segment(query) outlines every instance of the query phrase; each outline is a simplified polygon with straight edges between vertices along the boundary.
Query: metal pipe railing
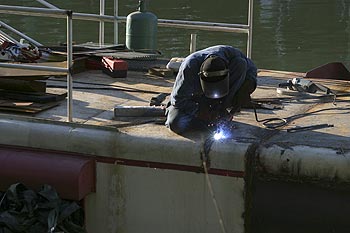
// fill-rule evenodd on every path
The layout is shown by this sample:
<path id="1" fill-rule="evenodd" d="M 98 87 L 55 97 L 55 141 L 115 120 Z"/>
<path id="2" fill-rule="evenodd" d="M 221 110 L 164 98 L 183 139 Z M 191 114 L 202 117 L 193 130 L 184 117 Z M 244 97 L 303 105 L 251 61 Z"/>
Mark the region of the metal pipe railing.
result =
<path id="1" fill-rule="evenodd" d="M 34 16 L 54 16 L 60 18 L 59 16 L 64 17 L 68 14 L 68 10 L 56 9 L 41 8 L 35 7 L 28 7 L 16 6 L 0 5 L 0 13 L 8 14 L 23 15 L 28 16 L 28 13 L 32 13 L 29 15 Z"/>
<path id="2" fill-rule="evenodd" d="M 19 43 L 17 40 L 7 34 L 1 30 L 0 31 L 0 42 L 3 43 L 5 41 L 9 41 L 13 43 L 17 43 L 15 44 Z"/>
<path id="3" fill-rule="evenodd" d="M 177 20 L 172 20 L 160 19 L 158 20 L 160 24 L 165 25 L 177 24 L 185 26 L 191 26 L 191 25 L 195 26 L 212 27 L 213 30 L 215 30 L 215 27 L 224 27 L 231 28 L 244 29 L 248 29 L 249 27 L 249 25 L 239 24 L 219 23 L 210 22 L 196 21 Z"/>
<path id="4" fill-rule="evenodd" d="M 159 26 L 169 26 L 178 28 L 191 29 L 208 30 L 212 31 L 229 32 L 244 33 L 253 34 L 248 31 L 252 29 L 253 15 L 253 0 L 249 0 L 248 25 L 240 24 L 217 23 L 197 21 L 173 20 L 162 19 L 158 19 Z M 104 15 L 104 10 L 101 8 L 104 7 L 104 0 L 100 0 L 102 5 L 100 8 L 100 15 L 96 14 L 78 13 L 73 13 L 73 19 L 88 20 L 92 21 L 111 22 L 126 22 L 126 17 L 118 16 L 117 14 L 117 10 L 115 10 L 115 15 L 113 16 Z M 36 14 L 47 15 L 53 13 L 53 10 L 59 11 L 61 12 L 54 12 L 59 16 L 60 14 L 63 19 L 66 15 L 65 10 L 58 9 L 36 8 L 31 7 L 31 9 L 26 8 L 28 7 L 10 6 L 0 5 L 3 9 L 2 13 L 11 13 L 11 10 L 21 8 L 22 13 L 17 12 L 16 14 L 28 15 L 24 13 L 31 13 Z M 118 6 L 118 0 L 115 0 L 115 8 L 119 7 Z M 43 3 L 43 0 L 36 0 Z M 248 40 L 251 41 L 251 39 Z"/>
<path id="5" fill-rule="evenodd" d="M 248 28 L 243 27 L 247 25 L 241 25 L 240 24 L 241 28 L 237 28 L 233 23 L 231 26 L 221 26 L 224 25 L 228 25 L 226 24 L 214 23 L 204 22 L 200 22 L 192 21 L 191 23 L 187 23 L 175 20 L 165 20 L 159 19 L 158 21 L 158 25 L 161 26 L 172 27 L 177 28 L 190 29 L 205 30 L 210 31 L 225 32 L 246 33 L 248 32 Z"/>
<path id="6" fill-rule="evenodd" d="M 251 58 L 252 48 L 252 41 L 253 17 L 253 0 L 249 0 L 248 13 L 248 26 L 249 32 L 248 30 L 247 47 L 247 57 L 250 58 Z"/>
<path id="7" fill-rule="evenodd" d="M 197 34 L 191 34 L 190 41 L 190 54 L 194 53 L 196 50 L 196 44 L 197 38 Z"/>
<path id="8" fill-rule="evenodd" d="M 42 44 L 31 38 L 17 30 L 7 24 L 2 21 L 0 21 L 0 27 L 6 28 L 8 30 L 16 34 L 20 37 L 23 38 L 31 43 L 36 46 L 42 46 Z"/>
<path id="9" fill-rule="evenodd" d="M 104 38 L 105 32 L 104 21 L 102 20 L 100 20 L 99 25 L 99 42 L 100 46 L 104 44 Z M 104 16 L 105 14 L 105 2 L 104 0 L 100 0 L 100 16 Z"/>
<path id="10" fill-rule="evenodd" d="M 67 121 L 72 123 L 73 119 L 73 86 L 72 75 L 71 75 L 73 67 L 73 36 L 72 38 L 73 32 L 73 23 L 72 16 L 73 12 L 69 11 L 67 15 L 67 66 L 68 70 L 67 77 L 67 98 L 68 96 L 67 105 Z"/>
<path id="11" fill-rule="evenodd" d="M 70 11 L 60 9 L 44 0 L 35 0 L 51 9 L 44 8 L 28 7 L 14 6 L 0 5 L 0 13 L 23 15 L 28 15 L 29 12 L 31 16 L 46 16 L 60 18 L 67 18 L 67 67 L 66 69 L 54 67 L 49 68 L 47 67 L 20 65 L 18 65 L 24 69 L 35 69 L 35 67 L 40 70 L 63 72 L 67 72 L 67 93 L 68 91 L 67 117 L 68 121 L 72 121 L 72 79 L 71 75 L 72 63 L 72 20 L 75 19 L 96 21 L 100 21 L 99 38 L 100 45 L 104 44 L 104 22 L 113 22 L 115 31 L 114 36 L 114 43 L 118 44 L 118 23 L 126 21 L 126 17 L 118 16 L 118 0 L 114 0 L 114 16 L 105 15 L 105 0 L 100 0 L 100 14 L 74 13 Z M 223 32 L 246 33 L 248 34 L 247 43 L 247 56 L 251 58 L 252 42 L 253 8 L 253 0 L 249 0 L 248 19 L 248 25 L 240 24 L 216 23 L 209 22 L 195 21 L 176 20 L 158 19 L 158 24 L 159 26 L 189 29 L 193 29 L 214 31 Z M 40 46 L 42 45 L 23 34 L 19 34 L 24 38 L 35 45 Z M 194 39 L 190 47 L 195 48 Z M 2 64 L 0 62 L 0 67 L 7 67 Z M 13 28 L 13 32 L 20 33 L 15 31 Z M 5 26 L 9 29 L 8 25 Z"/>
<path id="12" fill-rule="evenodd" d="M 118 26 L 118 22 L 117 18 L 119 9 L 118 4 L 118 0 L 114 0 L 114 44 L 118 44 L 118 33 L 119 29 Z"/>
<path id="13" fill-rule="evenodd" d="M 248 33 L 250 27 L 249 25 L 239 24 L 217 23 L 197 21 L 174 20 L 162 19 L 158 19 L 158 26 L 171 27 L 187 29 L 192 29 L 205 30 L 223 32 Z M 120 16 L 115 16 L 103 15 L 84 13 L 78 13 L 74 12 L 73 15 L 73 20 L 81 20 L 96 21 L 111 22 L 115 23 L 115 21 L 120 22 L 126 22 L 126 17 Z M 43 10 L 40 14 L 45 14 L 46 12 L 45 10 L 52 10 L 54 9 L 38 8 Z M 63 18 L 66 16 L 62 13 L 61 18 Z M 11 10 L 11 7 L 5 10 Z M 32 11 L 25 11 L 28 12 L 34 12 Z M 248 0 L 251 2 L 254 0 Z M 3 13 L 7 13 L 4 10 Z M 21 13 L 16 13 L 19 14 Z"/>
<path id="14" fill-rule="evenodd" d="M 73 13 L 69 10 L 53 9 L 40 8 L 30 7 L 12 6 L 0 5 L 0 13 L 20 15 L 28 15 L 29 12 L 33 16 L 46 16 L 60 18 L 61 16 L 65 16 L 67 21 L 67 67 L 65 68 L 44 66 L 33 65 L 23 64 L 18 64 L 0 63 L 0 67 L 14 68 L 34 70 L 50 71 L 55 72 L 63 72 L 67 74 L 67 93 L 68 97 L 67 104 L 67 121 L 72 123 L 73 119 L 73 108 L 72 104 L 73 100 L 73 92 L 72 77 L 71 73 L 73 65 L 72 44 L 73 40 L 72 31 L 73 24 L 72 21 L 72 17 Z"/>
<path id="15" fill-rule="evenodd" d="M 51 9 L 59 9 L 59 8 L 51 4 L 44 0 L 35 0 L 38 2 L 47 7 Z"/>
<path id="16" fill-rule="evenodd" d="M 247 34 L 247 56 L 251 58 L 252 44 L 252 36 L 253 14 L 253 0 L 249 0 L 248 13 L 248 25 L 242 24 L 214 23 L 210 22 L 194 21 L 176 20 L 158 19 L 158 24 L 159 26 L 189 29 L 204 30 L 222 32 L 245 33 Z M 73 17 L 75 19 L 90 20 L 94 20 L 98 19 L 100 22 L 100 29 L 99 40 L 100 44 L 104 44 L 104 27 L 103 22 L 106 21 L 114 22 L 114 43 L 117 44 L 118 42 L 118 22 L 125 22 L 127 17 L 118 16 L 118 0 L 114 0 L 114 16 L 108 16 L 104 15 L 105 0 L 100 0 L 100 15 L 77 13 L 75 13 Z"/>

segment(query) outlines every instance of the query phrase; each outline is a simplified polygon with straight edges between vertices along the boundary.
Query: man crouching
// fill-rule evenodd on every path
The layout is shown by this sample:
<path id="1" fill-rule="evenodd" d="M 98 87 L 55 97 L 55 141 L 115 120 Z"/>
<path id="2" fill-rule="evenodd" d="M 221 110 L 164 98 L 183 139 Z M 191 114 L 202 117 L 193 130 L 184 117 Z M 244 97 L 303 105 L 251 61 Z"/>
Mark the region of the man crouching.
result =
<path id="1" fill-rule="evenodd" d="M 166 126 L 176 133 L 181 134 L 190 129 L 200 128 L 204 128 L 214 124 L 223 119 L 227 120 L 231 120 L 234 113 L 240 110 L 241 106 L 250 102 L 250 96 L 256 88 L 257 84 L 257 69 L 254 63 L 239 50 L 233 47 L 224 45 L 218 45 L 201 50 L 194 53 L 185 58 L 179 69 L 172 91 L 166 112 L 167 117 Z"/>

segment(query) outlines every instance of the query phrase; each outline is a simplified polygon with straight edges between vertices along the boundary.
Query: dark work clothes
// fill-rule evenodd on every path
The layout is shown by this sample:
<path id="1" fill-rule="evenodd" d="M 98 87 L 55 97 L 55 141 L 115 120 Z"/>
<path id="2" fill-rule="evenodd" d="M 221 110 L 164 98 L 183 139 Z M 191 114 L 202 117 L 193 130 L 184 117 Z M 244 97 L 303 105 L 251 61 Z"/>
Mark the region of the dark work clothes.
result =
<path id="1" fill-rule="evenodd" d="M 210 122 L 202 122 L 197 117 L 201 108 L 207 107 L 212 108 L 215 112 L 215 105 L 222 105 L 226 108 L 231 107 L 240 88 L 247 79 L 253 86 L 251 90 L 247 90 L 249 95 L 255 90 L 256 86 L 257 69 L 253 62 L 248 58 L 239 50 L 233 47 L 224 45 L 218 45 L 198 51 L 186 57 L 181 65 L 174 84 L 167 110 L 167 118 L 166 125 L 173 131 L 177 133 L 181 133 L 192 127 L 208 124 Z M 203 61 L 211 55 L 215 55 L 218 56 L 224 60 L 228 66 L 229 71 L 230 91 L 228 95 L 219 100 L 215 100 L 205 97 L 202 90 L 200 82 L 200 78 L 198 74 Z"/>

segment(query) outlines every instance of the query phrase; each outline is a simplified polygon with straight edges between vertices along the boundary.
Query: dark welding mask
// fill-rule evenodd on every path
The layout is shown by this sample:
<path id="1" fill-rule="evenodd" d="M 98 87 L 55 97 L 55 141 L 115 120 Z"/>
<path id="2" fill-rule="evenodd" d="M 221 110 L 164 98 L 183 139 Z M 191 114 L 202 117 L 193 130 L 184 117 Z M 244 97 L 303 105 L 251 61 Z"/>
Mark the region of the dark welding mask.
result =
<path id="1" fill-rule="evenodd" d="M 229 91 L 229 71 L 227 67 L 226 62 L 221 58 L 217 56 L 210 56 L 202 63 L 199 74 L 201 86 L 205 96 L 209 98 L 216 99 L 221 98 L 227 95 Z"/>

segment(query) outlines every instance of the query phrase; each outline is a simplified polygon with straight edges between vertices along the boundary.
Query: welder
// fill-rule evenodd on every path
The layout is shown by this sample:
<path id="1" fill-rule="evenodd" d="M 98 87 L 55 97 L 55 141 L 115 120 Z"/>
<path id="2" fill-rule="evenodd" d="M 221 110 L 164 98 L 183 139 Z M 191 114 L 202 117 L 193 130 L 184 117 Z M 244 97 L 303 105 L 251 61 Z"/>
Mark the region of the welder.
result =
<path id="1" fill-rule="evenodd" d="M 234 113 L 240 110 L 241 107 L 250 103 L 250 96 L 256 88 L 257 84 L 257 69 L 252 60 L 248 58 L 238 49 L 231 46 L 223 45 L 217 45 L 196 52 L 186 57 L 179 69 L 166 110 L 167 119 L 166 126 L 176 133 L 181 134 L 191 129 L 205 128 L 209 126 L 215 126 L 218 122 L 225 121 L 231 121 Z"/>

